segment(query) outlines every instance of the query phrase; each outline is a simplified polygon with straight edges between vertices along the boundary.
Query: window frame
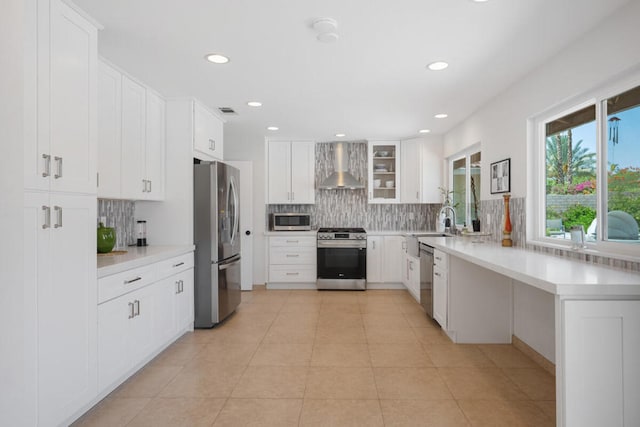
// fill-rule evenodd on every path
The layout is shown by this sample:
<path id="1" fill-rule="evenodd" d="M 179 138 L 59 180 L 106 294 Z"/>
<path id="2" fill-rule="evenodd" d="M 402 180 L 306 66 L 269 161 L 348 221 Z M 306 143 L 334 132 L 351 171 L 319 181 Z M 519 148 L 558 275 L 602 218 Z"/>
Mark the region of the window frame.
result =
<path id="1" fill-rule="evenodd" d="M 637 70 L 633 75 L 619 78 L 555 106 L 527 120 L 527 157 L 531 160 L 527 175 L 526 232 L 528 244 L 566 249 L 596 255 L 612 256 L 616 258 L 635 261 L 640 260 L 640 244 L 621 243 L 603 240 L 607 224 L 607 215 L 601 215 L 607 211 L 607 140 L 608 134 L 606 103 L 609 98 L 640 86 L 640 74 Z M 591 105 L 595 105 L 596 115 L 596 178 L 597 182 L 596 197 L 596 205 L 598 225 L 595 242 L 585 242 L 586 249 L 572 250 L 572 241 L 552 238 L 545 235 L 546 223 L 546 123 L 557 119 Z"/>
<path id="2" fill-rule="evenodd" d="M 471 191 L 470 187 L 471 167 L 471 156 L 476 153 L 481 153 L 481 163 L 482 161 L 482 157 L 481 142 L 477 142 L 461 151 L 452 155 L 447 158 L 448 170 L 448 189 L 453 189 L 454 185 L 454 170 L 453 163 L 458 160 L 464 158 L 465 160 L 465 219 L 469 219 L 469 221 L 466 225 L 467 227 L 471 227 L 470 218 L 471 218 Z M 480 191 L 478 203 L 480 204 L 482 197 L 482 181 L 481 179 L 480 187 Z M 456 217 L 456 227 L 462 228 L 464 223 L 462 222 L 458 222 L 458 217 Z"/>

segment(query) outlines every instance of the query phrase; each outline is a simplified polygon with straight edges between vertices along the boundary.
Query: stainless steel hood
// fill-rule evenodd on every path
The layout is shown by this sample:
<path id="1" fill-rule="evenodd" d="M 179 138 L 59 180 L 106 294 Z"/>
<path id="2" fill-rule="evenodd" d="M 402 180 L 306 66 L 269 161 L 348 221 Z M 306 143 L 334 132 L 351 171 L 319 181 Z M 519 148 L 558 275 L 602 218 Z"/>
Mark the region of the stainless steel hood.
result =
<path id="1" fill-rule="evenodd" d="M 345 143 L 341 142 L 336 142 L 334 145 L 335 160 L 334 161 L 334 172 L 321 183 L 318 188 L 323 189 L 361 189 L 366 187 L 348 172 L 348 164 L 347 153 Z"/>

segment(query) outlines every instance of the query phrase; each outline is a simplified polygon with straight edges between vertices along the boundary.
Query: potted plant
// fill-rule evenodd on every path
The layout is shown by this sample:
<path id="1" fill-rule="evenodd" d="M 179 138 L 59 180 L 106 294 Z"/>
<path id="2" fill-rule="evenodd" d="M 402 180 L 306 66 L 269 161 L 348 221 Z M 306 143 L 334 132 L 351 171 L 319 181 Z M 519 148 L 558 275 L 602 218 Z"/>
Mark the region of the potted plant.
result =
<path id="1" fill-rule="evenodd" d="M 478 201 L 476 191 L 475 181 L 473 176 L 470 176 L 470 183 L 471 193 L 473 197 L 473 213 L 472 226 L 474 232 L 480 232 L 480 220 L 478 216 Z"/>

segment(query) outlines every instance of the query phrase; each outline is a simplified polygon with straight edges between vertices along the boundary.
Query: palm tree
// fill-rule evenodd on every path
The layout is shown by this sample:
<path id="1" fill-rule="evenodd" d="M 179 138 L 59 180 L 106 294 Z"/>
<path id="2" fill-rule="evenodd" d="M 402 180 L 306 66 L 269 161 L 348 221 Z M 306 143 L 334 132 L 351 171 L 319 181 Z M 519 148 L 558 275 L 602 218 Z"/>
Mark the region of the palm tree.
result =
<path id="1" fill-rule="evenodd" d="M 570 128 L 568 131 L 553 135 L 546 138 L 546 154 L 547 178 L 552 179 L 555 185 L 561 185 L 572 184 L 575 178 L 588 179 L 595 177 L 595 153 L 589 152 L 588 148 L 584 148 L 581 146 L 583 139 L 574 144 Z"/>

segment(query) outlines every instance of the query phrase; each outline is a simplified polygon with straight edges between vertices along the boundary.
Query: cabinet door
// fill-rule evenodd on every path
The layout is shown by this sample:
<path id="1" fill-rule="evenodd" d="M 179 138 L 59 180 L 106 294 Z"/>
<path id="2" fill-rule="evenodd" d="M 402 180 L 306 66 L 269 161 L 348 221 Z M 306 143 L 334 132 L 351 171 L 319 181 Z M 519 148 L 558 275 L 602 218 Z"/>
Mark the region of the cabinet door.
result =
<path id="1" fill-rule="evenodd" d="M 382 253 L 383 249 L 383 236 L 367 236 L 367 282 L 376 283 L 382 282 L 382 267 L 383 257 Z"/>
<path id="2" fill-rule="evenodd" d="M 420 262 L 418 258 L 409 256 L 407 257 L 408 281 L 408 289 L 414 298 L 419 304 L 420 300 Z"/>
<path id="3" fill-rule="evenodd" d="M 157 349 L 169 341 L 176 333 L 176 276 L 174 275 L 152 285 L 153 291 L 153 328 L 152 333 L 154 342 L 152 351 Z"/>
<path id="4" fill-rule="evenodd" d="M 176 283 L 176 292 L 175 296 L 176 304 L 176 328 L 178 332 L 186 328 L 190 329 L 194 321 L 194 305 L 193 286 L 194 282 L 193 278 L 194 270 L 190 269 L 179 274 L 176 280 L 182 280 L 181 286 L 181 290 L 179 293 Z"/>
<path id="5" fill-rule="evenodd" d="M 421 148 L 422 141 L 411 140 L 413 141 L 402 141 L 401 158 L 401 173 L 402 177 L 401 198 L 401 203 L 421 203 Z"/>
<path id="6" fill-rule="evenodd" d="M 145 198 L 148 200 L 164 200 L 165 137 L 165 100 L 153 92 L 147 90 L 146 97 L 146 133 L 145 156 L 145 178 L 148 182 L 147 185 Z"/>
<path id="7" fill-rule="evenodd" d="M 422 146 L 421 181 L 421 203 L 441 204 L 442 198 L 439 189 L 443 184 L 442 176 L 443 160 L 442 144 L 438 141 L 423 141 Z"/>
<path id="8" fill-rule="evenodd" d="M 46 274 L 38 278 L 37 292 L 38 340 L 38 388 L 39 418 L 53 425 L 61 423 L 77 410 L 94 398 L 97 392 L 97 304 L 96 249 L 96 196 L 75 196 L 51 194 L 50 199 L 52 228 L 48 228 L 50 236 L 47 266 L 51 267 Z"/>
<path id="9" fill-rule="evenodd" d="M 400 154 L 400 143 L 396 141 L 370 141 L 368 147 L 368 151 L 369 203 L 400 203 L 400 193 L 399 191 L 401 187 L 398 161 Z"/>
<path id="10" fill-rule="evenodd" d="M 315 142 L 291 142 L 291 201 L 296 204 L 315 204 Z"/>
<path id="11" fill-rule="evenodd" d="M 122 197 L 128 199 L 140 199 L 144 198 L 146 191 L 144 180 L 144 158 L 146 93 L 145 88 L 127 77 L 123 75 L 122 83 Z"/>
<path id="12" fill-rule="evenodd" d="M 100 61 L 98 71 L 98 198 L 121 198 L 121 152 L 122 102 L 122 74 Z"/>
<path id="13" fill-rule="evenodd" d="M 383 265 L 382 270 L 382 280 L 386 283 L 402 283 L 403 267 L 404 267 L 402 251 L 402 246 L 405 238 L 401 236 L 384 236 L 383 257 L 382 261 Z"/>
<path id="14" fill-rule="evenodd" d="M 194 102 L 194 150 L 201 154 L 200 158 L 203 160 L 210 160 L 214 159 L 223 160 L 223 123 L 208 110 L 198 102 Z"/>
<path id="15" fill-rule="evenodd" d="M 433 318 L 441 325 L 443 329 L 447 329 L 447 309 L 448 279 L 448 275 L 446 270 L 437 266 L 434 266 L 433 289 Z"/>
<path id="16" fill-rule="evenodd" d="M 132 361 L 129 347 L 129 329 L 134 313 L 134 304 L 129 295 L 125 295 L 98 305 L 98 390 L 102 391 L 120 379 L 132 366 Z"/>
<path id="17" fill-rule="evenodd" d="M 291 142 L 269 141 L 267 145 L 268 177 L 268 197 L 267 199 L 269 204 L 291 204 Z"/>
<path id="18" fill-rule="evenodd" d="M 156 347 L 154 321 L 157 311 L 155 307 L 156 300 L 155 295 L 155 289 L 156 285 L 151 285 L 128 294 L 128 300 L 133 303 L 134 316 L 132 320 L 129 324 L 129 332 L 127 336 L 127 346 L 131 361 L 132 366 L 136 366 L 153 352 Z"/>

